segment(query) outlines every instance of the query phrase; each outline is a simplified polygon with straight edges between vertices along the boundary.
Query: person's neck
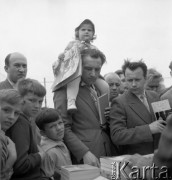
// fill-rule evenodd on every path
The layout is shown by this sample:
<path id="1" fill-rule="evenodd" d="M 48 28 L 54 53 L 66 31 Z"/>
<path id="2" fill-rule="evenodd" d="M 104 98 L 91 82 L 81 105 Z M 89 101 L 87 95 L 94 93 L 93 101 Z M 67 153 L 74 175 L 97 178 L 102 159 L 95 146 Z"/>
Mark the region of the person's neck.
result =
<path id="1" fill-rule="evenodd" d="M 7 75 L 7 79 L 12 86 L 16 84 L 18 82 L 13 82 Z"/>

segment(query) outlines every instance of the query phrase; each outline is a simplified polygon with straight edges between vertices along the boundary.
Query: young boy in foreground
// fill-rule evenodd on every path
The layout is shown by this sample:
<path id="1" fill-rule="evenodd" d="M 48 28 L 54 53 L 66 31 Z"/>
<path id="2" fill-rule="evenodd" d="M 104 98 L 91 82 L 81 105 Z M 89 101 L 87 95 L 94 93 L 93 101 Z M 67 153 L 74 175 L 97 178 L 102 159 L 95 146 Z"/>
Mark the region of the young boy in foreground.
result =
<path id="1" fill-rule="evenodd" d="M 63 142 L 64 132 L 64 124 L 59 114 L 55 109 L 49 108 L 44 108 L 39 114 L 36 118 L 36 123 L 40 130 L 41 135 L 41 148 L 48 154 L 50 159 L 44 159 L 42 163 L 42 167 L 46 175 L 46 176 L 50 177 L 57 176 L 60 172 L 61 166 L 70 165 L 72 164 L 69 151 L 68 150 L 66 146 Z"/>
<path id="2" fill-rule="evenodd" d="M 3 180 L 9 180 L 13 172 L 13 165 L 15 162 L 17 158 L 16 150 L 15 145 L 11 139 L 6 136 L 5 137 L 5 132 L 16 122 L 19 116 L 21 107 L 21 98 L 17 90 L 11 89 L 3 89 L 5 90 L 0 90 L 0 163 L 1 161 L 0 170 L 0 179 Z"/>
<path id="3" fill-rule="evenodd" d="M 44 178 L 42 178 L 41 165 L 41 160 L 44 158 L 45 154 L 44 152 L 39 152 L 37 146 L 37 145 L 34 134 L 34 130 L 32 126 L 31 125 L 31 120 L 33 120 L 39 112 L 42 105 L 43 99 L 46 93 L 46 91 L 44 87 L 37 81 L 32 79 L 22 79 L 18 84 L 18 91 L 22 98 L 22 109 L 21 107 L 22 112 L 17 121 L 6 133 L 14 142 L 16 146 L 17 155 L 17 159 L 15 164 L 14 167 L 14 172 L 12 176 L 11 180 L 39 180 Z"/>

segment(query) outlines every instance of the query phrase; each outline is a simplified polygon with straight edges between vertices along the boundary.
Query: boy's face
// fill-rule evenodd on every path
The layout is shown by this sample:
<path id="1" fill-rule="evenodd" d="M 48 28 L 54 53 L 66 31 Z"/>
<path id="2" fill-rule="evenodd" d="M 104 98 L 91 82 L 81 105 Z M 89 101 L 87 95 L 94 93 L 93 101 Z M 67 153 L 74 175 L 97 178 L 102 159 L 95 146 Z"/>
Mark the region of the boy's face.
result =
<path id="1" fill-rule="evenodd" d="M 30 93 L 26 94 L 23 98 L 23 103 L 22 110 L 25 115 L 29 117 L 36 117 L 36 116 L 39 112 L 42 106 L 43 101 L 44 97 L 40 97 L 32 93 Z"/>
<path id="2" fill-rule="evenodd" d="M 57 120 L 57 121 L 46 124 L 45 124 L 44 128 L 44 132 L 46 136 L 50 139 L 57 141 L 62 141 L 64 136 L 64 124 L 61 118 Z"/>
<path id="3" fill-rule="evenodd" d="M 17 120 L 20 114 L 21 110 L 21 104 L 18 104 L 12 105 L 6 102 L 2 102 L 0 106 L 0 115 L 1 127 L 3 131 L 5 131 L 9 129 Z"/>

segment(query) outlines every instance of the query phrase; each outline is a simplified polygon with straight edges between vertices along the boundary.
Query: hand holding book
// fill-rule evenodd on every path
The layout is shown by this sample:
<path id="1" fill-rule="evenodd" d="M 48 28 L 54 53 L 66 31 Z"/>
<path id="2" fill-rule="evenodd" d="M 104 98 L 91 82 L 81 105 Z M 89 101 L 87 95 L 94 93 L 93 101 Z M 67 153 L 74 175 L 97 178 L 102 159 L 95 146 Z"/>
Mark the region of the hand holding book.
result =
<path id="1" fill-rule="evenodd" d="M 156 121 L 155 121 L 150 124 L 149 123 L 149 127 L 150 129 L 152 134 L 154 134 L 161 133 L 164 129 L 166 125 L 166 121 L 165 121 L 161 119 L 160 119 Z"/>

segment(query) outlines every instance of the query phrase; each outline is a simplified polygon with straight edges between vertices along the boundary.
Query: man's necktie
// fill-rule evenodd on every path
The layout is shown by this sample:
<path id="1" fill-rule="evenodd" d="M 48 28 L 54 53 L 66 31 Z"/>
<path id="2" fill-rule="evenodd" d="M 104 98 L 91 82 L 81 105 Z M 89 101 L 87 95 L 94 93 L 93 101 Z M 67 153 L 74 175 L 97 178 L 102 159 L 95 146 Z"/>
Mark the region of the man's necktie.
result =
<path id="1" fill-rule="evenodd" d="M 140 99 L 144 105 L 145 105 L 149 112 L 150 112 L 149 104 L 148 103 L 147 99 L 145 95 L 141 95 L 140 98 Z"/>
<path id="2" fill-rule="evenodd" d="M 94 87 L 91 86 L 89 87 L 91 96 L 96 106 L 97 109 L 97 98 L 98 98 L 96 90 L 95 91 Z"/>

